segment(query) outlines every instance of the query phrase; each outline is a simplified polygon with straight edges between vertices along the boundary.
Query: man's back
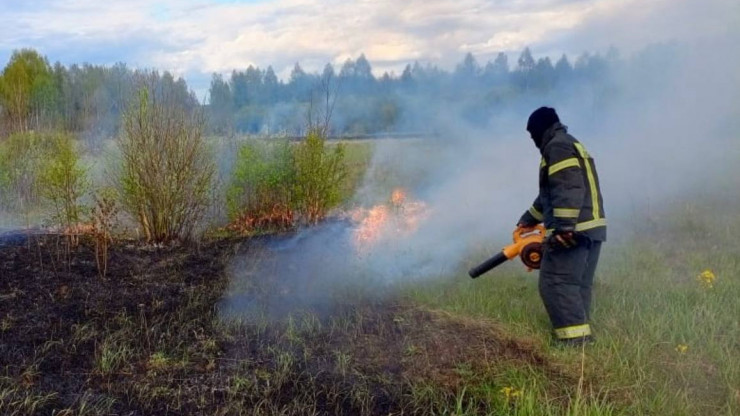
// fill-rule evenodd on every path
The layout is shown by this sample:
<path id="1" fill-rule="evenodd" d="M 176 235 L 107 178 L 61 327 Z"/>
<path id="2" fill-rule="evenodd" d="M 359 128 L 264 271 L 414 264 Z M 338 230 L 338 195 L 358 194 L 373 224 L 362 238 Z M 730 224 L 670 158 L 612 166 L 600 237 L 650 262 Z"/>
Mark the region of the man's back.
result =
<path id="1" fill-rule="evenodd" d="M 606 220 L 599 180 L 594 161 L 583 145 L 571 135 L 567 133 L 567 127 L 558 122 L 545 132 L 542 142 L 542 161 L 540 165 L 540 195 L 545 227 L 552 230 L 560 226 L 570 226 L 577 232 L 582 232 L 595 241 L 606 241 Z"/>

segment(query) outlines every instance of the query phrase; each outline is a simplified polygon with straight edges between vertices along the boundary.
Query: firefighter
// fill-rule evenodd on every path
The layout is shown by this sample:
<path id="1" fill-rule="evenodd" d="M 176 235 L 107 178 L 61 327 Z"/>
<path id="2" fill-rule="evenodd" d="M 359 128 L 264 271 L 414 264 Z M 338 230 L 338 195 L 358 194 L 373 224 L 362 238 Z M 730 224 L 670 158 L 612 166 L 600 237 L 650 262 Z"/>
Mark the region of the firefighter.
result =
<path id="1" fill-rule="evenodd" d="M 533 112 L 529 118 L 526 128 L 542 156 L 539 173 L 539 193 L 532 206 L 519 220 L 518 227 L 529 228 L 543 222 L 547 231 L 544 243 L 539 282 L 539 292 L 553 327 L 555 339 L 564 343 L 579 345 L 592 340 L 589 318 L 592 287 L 602 242 L 606 241 L 606 222 L 601 192 L 594 161 L 582 144 L 569 134 L 553 108 L 541 107 Z"/>

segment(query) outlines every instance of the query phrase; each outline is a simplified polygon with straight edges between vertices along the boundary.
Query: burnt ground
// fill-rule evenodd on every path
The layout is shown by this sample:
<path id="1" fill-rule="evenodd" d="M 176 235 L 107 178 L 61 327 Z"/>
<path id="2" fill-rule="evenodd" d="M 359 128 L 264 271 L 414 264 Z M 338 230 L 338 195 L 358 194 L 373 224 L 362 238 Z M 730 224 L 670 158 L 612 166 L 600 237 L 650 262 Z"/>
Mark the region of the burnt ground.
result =
<path id="1" fill-rule="evenodd" d="M 455 407 L 462 396 L 469 412 L 482 414 L 503 407 L 498 389 L 505 375 L 513 371 L 543 377 L 550 398 L 565 397 L 578 382 L 576 372 L 548 361 L 534 342 L 510 337 L 495 325 L 422 309 L 397 297 L 371 298 L 354 297 L 333 304 L 329 314 L 296 313 L 285 319 L 226 322 L 219 317 L 218 306 L 228 287 L 227 264 L 240 245 L 242 250 L 254 242 L 217 241 L 189 247 L 151 248 L 122 243 L 111 248 L 107 277 L 99 277 L 92 246 L 84 241 L 70 250 L 65 240 L 54 236 L 35 236 L 28 242 L 0 247 L 0 413 L 55 415 L 90 414 L 146 415 L 185 414 L 428 414 Z"/>

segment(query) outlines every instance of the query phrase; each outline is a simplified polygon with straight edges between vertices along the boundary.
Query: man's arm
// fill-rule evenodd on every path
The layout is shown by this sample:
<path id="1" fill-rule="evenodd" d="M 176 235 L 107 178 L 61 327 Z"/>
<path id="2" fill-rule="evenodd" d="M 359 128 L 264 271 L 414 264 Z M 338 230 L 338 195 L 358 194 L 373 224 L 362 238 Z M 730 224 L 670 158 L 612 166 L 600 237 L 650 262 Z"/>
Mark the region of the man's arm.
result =
<path id="1" fill-rule="evenodd" d="M 556 232 L 574 232 L 586 192 L 582 171 L 582 162 L 578 155 L 574 146 L 569 143 L 553 143 L 547 150 L 545 158 L 548 162 L 548 178 L 550 194 L 553 207 L 554 227 Z"/>
<path id="2" fill-rule="evenodd" d="M 533 227 L 542 222 L 544 218 L 542 211 L 542 205 L 540 201 L 540 197 L 539 194 L 534 201 L 532 206 L 522 215 L 518 223 L 519 226 L 528 227 Z"/>

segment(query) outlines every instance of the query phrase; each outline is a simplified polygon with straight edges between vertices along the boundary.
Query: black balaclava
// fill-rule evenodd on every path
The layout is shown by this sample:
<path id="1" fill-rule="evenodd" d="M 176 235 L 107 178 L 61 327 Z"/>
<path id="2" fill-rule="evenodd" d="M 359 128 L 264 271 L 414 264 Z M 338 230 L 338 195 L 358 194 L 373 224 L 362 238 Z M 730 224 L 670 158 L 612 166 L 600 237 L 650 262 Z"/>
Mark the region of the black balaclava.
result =
<path id="1" fill-rule="evenodd" d="M 528 120 L 526 129 L 530 132 L 531 137 L 538 148 L 540 148 L 543 140 L 543 136 L 546 130 L 550 128 L 554 124 L 560 121 L 555 109 L 548 107 L 540 107 L 531 114 Z"/>

